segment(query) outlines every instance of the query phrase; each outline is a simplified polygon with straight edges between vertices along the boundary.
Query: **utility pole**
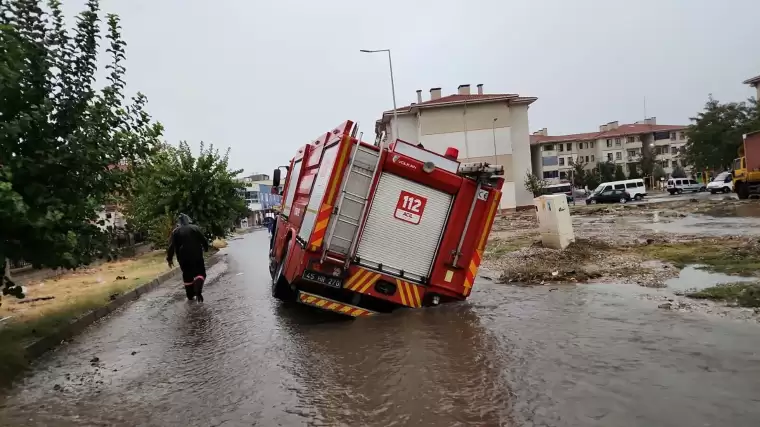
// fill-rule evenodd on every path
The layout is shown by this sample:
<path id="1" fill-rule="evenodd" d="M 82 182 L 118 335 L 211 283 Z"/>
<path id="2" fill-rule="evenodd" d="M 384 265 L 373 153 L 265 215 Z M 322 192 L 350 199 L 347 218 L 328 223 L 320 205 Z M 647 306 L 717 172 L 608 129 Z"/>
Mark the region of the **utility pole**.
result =
<path id="1" fill-rule="evenodd" d="M 494 165 L 498 165 L 497 152 L 496 140 L 495 129 L 495 124 L 498 119 L 499 118 L 493 118 L 492 127 L 493 142 L 494 152 Z"/>
<path id="2" fill-rule="evenodd" d="M 395 87 L 392 64 L 391 51 L 390 49 L 370 50 L 365 50 L 363 49 L 359 52 L 366 53 L 372 53 L 387 52 L 390 72 L 390 77 L 392 93 L 393 107 L 393 120 L 394 124 L 393 128 L 394 136 L 394 141 L 399 138 L 398 127 L 398 121 L 396 99 L 395 91 Z"/>

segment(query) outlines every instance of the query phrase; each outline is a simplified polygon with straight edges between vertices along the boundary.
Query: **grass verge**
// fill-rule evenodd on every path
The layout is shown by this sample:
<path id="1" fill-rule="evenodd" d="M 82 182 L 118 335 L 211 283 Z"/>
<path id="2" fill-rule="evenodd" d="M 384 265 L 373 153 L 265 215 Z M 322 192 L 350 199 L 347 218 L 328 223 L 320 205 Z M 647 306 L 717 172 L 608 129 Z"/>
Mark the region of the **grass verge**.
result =
<path id="1" fill-rule="evenodd" d="M 742 276 L 756 276 L 760 274 L 760 249 L 756 243 L 739 240 L 723 240 L 701 240 L 688 242 L 656 244 L 637 246 L 632 249 L 645 257 L 669 262 L 680 268 L 692 264 L 699 264 L 709 271 Z"/>
<path id="2" fill-rule="evenodd" d="M 0 325 L 0 385 L 6 383 L 29 363 L 25 358 L 24 348 L 39 338 L 51 335 L 63 326 L 93 310 L 104 306 L 116 297 L 152 280 L 167 270 L 164 251 L 154 251 L 137 257 L 100 265 L 94 268 L 85 268 L 63 275 L 58 278 L 26 286 L 26 299 L 20 300 L 5 296 L 0 307 L 0 318 L 12 316 Z M 36 298 L 50 298 L 54 298 L 30 302 L 23 302 Z"/>
<path id="3" fill-rule="evenodd" d="M 495 259 L 500 257 L 507 253 L 516 251 L 523 248 L 532 246 L 538 239 L 538 233 L 532 232 L 509 238 L 494 238 L 488 241 L 488 242 L 484 256 L 489 259 Z"/>
<path id="4" fill-rule="evenodd" d="M 685 296 L 696 299 L 707 299 L 717 301 L 722 301 L 742 307 L 760 307 L 760 284 L 754 283 L 739 282 L 735 283 L 723 284 L 703 289 L 699 291 L 687 293 Z"/>

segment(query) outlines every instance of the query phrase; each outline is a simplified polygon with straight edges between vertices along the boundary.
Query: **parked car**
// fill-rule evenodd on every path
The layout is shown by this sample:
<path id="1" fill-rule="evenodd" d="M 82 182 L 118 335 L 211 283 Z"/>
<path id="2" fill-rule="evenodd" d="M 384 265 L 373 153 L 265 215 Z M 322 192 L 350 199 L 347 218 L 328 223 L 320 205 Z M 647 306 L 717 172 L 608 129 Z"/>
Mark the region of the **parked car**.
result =
<path id="1" fill-rule="evenodd" d="M 733 192 L 733 177 L 731 172 L 722 172 L 715 177 L 707 186 L 707 190 L 709 190 L 713 195 L 719 192 L 728 193 Z"/>
<path id="2" fill-rule="evenodd" d="M 647 195 L 647 191 L 643 179 L 630 179 L 626 180 L 601 183 L 594 191 L 596 193 L 614 189 L 617 190 L 623 190 L 629 194 L 634 200 L 642 200 Z"/>
<path id="3" fill-rule="evenodd" d="M 596 191 L 589 196 L 586 200 L 586 204 L 607 203 L 626 203 L 631 201 L 631 195 L 624 190 L 616 189 L 604 189 L 600 191 Z"/>
<path id="4" fill-rule="evenodd" d="M 676 194 L 680 194 L 684 192 L 699 192 L 706 191 L 706 186 L 693 179 L 683 178 L 672 178 L 667 181 L 667 191 L 672 195 Z"/>

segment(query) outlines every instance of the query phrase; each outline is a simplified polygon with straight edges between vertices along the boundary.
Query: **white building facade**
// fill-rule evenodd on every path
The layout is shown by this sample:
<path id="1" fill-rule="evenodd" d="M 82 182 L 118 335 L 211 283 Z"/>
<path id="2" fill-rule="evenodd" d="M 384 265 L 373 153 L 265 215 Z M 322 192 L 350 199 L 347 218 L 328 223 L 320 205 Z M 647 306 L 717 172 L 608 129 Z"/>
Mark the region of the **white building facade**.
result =
<path id="1" fill-rule="evenodd" d="M 598 132 L 564 135 L 549 135 L 545 128 L 531 134 L 531 147 L 533 168 L 537 176 L 547 179 L 570 179 L 570 171 L 575 163 L 583 163 L 586 169 L 592 169 L 600 163 L 610 162 L 622 167 L 627 175 L 633 167 L 639 167 L 642 157 L 642 150 L 645 145 L 651 148 L 656 163 L 663 167 L 666 174 L 671 174 L 675 168 L 680 167 L 690 173 L 691 167 L 685 164 L 681 155 L 688 141 L 686 135 L 686 125 L 658 125 L 654 117 L 636 123 L 620 125 L 617 121 L 601 125 Z"/>
<path id="2" fill-rule="evenodd" d="M 460 85 L 457 94 L 442 97 L 440 88 L 430 89 L 430 100 L 422 101 L 421 91 L 417 91 L 417 103 L 397 109 L 399 139 L 412 143 L 421 143 L 427 149 L 442 155 L 449 146 L 459 149 L 459 162 L 482 162 L 495 163 L 503 166 L 505 182 L 500 209 L 504 209 L 531 206 L 533 197 L 523 186 L 524 175 L 531 171 L 531 162 L 528 108 L 537 98 L 520 96 L 515 94 L 483 94 L 483 85 L 477 85 L 477 94 L 470 94 L 470 85 Z M 376 136 L 379 143 L 386 144 L 396 139 L 393 115 L 393 111 L 386 111 L 376 125 Z"/>

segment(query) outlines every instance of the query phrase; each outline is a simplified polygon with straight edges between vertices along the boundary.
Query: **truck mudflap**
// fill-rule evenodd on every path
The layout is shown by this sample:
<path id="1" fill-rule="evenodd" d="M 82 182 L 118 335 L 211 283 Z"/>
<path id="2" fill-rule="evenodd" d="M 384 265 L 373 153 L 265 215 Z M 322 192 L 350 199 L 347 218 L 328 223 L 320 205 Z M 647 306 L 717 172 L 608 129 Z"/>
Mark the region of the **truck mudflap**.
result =
<path id="1" fill-rule="evenodd" d="M 310 293 L 300 291 L 298 297 L 298 301 L 303 304 L 344 315 L 355 317 L 364 317 L 379 314 L 373 311 L 342 303 Z"/>

